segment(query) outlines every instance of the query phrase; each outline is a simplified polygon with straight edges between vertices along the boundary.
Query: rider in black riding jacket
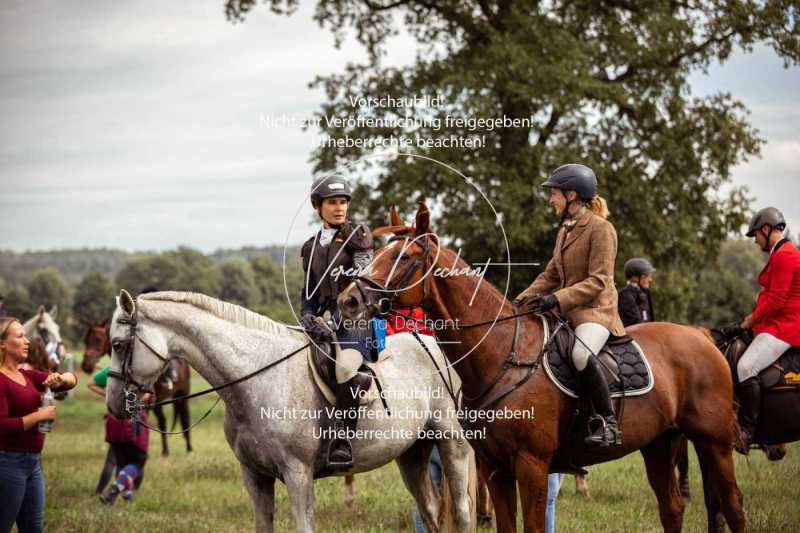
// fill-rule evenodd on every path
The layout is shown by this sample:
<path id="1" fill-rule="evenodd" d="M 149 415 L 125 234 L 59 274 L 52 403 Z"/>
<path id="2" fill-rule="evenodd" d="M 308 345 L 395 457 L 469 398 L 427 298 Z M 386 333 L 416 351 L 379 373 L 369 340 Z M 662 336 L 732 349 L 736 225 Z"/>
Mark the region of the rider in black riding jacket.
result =
<path id="1" fill-rule="evenodd" d="M 347 434 L 355 431 L 358 421 L 359 392 L 370 380 L 357 372 L 367 355 L 363 340 L 367 334 L 367 328 L 362 325 L 347 325 L 342 322 L 337 307 L 337 296 L 372 260 L 373 238 L 368 226 L 351 222 L 347 216 L 351 193 L 349 182 L 340 176 L 334 175 L 315 180 L 311 190 L 311 203 L 322 219 L 322 228 L 304 243 L 301 251 L 304 274 L 304 286 L 301 292 L 301 324 L 309 336 L 316 342 L 330 342 L 334 340 L 333 329 L 336 330 L 335 354 L 337 383 L 334 428 L 337 436 L 331 441 L 328 452 L 328 465 L 337 468 L 347 468 L 353 464 L 352 447 Z"/>

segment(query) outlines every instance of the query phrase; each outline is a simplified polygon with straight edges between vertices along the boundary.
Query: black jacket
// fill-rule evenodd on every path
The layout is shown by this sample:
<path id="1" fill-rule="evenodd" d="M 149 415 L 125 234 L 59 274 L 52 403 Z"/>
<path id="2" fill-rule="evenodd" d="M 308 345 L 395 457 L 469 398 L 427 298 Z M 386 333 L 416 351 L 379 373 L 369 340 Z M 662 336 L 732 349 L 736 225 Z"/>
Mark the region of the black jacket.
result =
<path id="1" fill-rule="evenodd" d="M 373 241 L 370 229 L 363 224 L 355 225 L 349 221 L 340 226 L 329 245 L 325 246 L 319 244 L 320 231 L 304 243 L 301 253 L 304 273 L 304 286 L 301 292 L 301 315 L 310 314 L 320 316 L 328 309 L 332 314 L 336 309 L 336 299 L 342 290 L 350 284 L 356 271 L 366 266 L 371 260 Z"/>
<path id="2" fill-rule="evenodd" d="M 649 289 L 643 289 L 636 284 L 630 283 L 619 292 L 618 304 L 619 314 L 625 327 L 627 327 L 638 323 L 655 321 L 652 300 Z"/>

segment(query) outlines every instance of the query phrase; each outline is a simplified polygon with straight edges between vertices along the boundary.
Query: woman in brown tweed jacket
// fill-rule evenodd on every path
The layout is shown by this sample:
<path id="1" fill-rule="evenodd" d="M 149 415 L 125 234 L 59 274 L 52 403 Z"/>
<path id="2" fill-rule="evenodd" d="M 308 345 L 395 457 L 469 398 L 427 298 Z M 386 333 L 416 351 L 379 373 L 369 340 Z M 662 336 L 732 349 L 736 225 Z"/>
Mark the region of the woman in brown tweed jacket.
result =
<path id="1" fill-rule="evenodd" d="M 605 201 L 597 195 L 597 179 L 591 168 L 578 164 L 568 164 L 557 168 L 543 185 L 551 189 L 550 203 L 562 220 L 553 255 L 546 268 L 525 291 L 516 298 L 515 304 L 535 308 L 542 312 L 555 308 L 572 323 L 577 337 L 572 356 L 582 388 L 589 396 L 598 415 L 595 429 L 586 439 L 587 444 L 605 446 L 621 444 L 621 436 L 610 400 L 608 387 L 595 357 L 590 357 L 591 353 L 598 353 L 607 341 L 611 332 L 618 337 L 626 333 L 618 313 L 617 294 L 614 283 L 614 267 L 617 251 L 617 234 L 611 223 L 606 219 L 609 213 Z"/>

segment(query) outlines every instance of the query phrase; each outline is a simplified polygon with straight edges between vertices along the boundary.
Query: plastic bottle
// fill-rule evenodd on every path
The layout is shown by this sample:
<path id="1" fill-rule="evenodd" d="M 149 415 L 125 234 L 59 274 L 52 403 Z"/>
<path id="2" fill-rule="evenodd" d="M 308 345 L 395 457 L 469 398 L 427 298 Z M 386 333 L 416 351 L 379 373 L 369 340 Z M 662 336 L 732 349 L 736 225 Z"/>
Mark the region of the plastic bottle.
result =
<path id="1" fill-rule="evenodd" d="M 43 396 L 42 403 L 42 407 L 48 407 L 54 405 L 55 400 L 54 395 L 50 388 L 47 387 Z M 51 420 L 43 420 L 38 423 L 38 428 L 41 433 L 46 433 L 51 432 L 54 420 L 50 419 Z"/>

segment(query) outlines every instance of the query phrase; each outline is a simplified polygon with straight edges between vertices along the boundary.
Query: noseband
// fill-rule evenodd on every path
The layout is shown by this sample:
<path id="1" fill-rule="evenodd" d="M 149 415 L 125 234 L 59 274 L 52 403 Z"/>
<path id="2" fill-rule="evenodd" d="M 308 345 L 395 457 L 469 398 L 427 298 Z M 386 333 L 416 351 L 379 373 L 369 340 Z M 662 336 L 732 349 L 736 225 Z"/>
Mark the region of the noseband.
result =
<path id="1" fill-rule="evenodd" d="M 125 412 L 133 416 L 139 410 L 137 392 L 153 392 L 150 388 L 134 379 L 131 372 L 135 344 L 137 339 L 151 352 L 163 362 L 159 375 L 169 363 L 169 358 L 162 355 L 147 343 L 137 332 L 137 310 L 129 318 L 125 317 L 118 319 L 118 324 L 128 325 L 128 334 L 125 339 L 112 342 L 112 351 L 120 351 L 122 355 L 122 367 L 120 372 L 110 369 L 107 376 L 122 381 L 125 400 Z M 131 385 L 135 386 L 135 391 L 131 389 Z"/>
<path id="2" fill-rule="evenodd" d="M 384 317 L 390 314 L 394 306 L 394 301 L 398 293 L 406 289 L 405 285 L 420 267 L 424 267 L 427 263 L 428 255 L 431 248 L 430 240 L 427 236 L 423 241 L 422 246 L 422 253 L 420 257 L 414 259 L 398 279 L 396 284 L 392 287 L 386 286 L 382 286 L 377 282 L 368 277 L 360 276 L 355 276 L 354 281 L 355 285 L 361 295 L 362 299 L 367 307 L 372 309 L 379 315 Z M 376 292 L 388 292 L 391 296 L 384 296 L 378 299 L 373 305 L 370 301 L 361 283 Z M 427 282 L 423 278 L 422 282 L 423 294 L 421 300 L 414 306 L 420 306 L 427 296 Z M 395 236 L 388 241 L 390 243 L 406 239 L 402 236 Z"/>

